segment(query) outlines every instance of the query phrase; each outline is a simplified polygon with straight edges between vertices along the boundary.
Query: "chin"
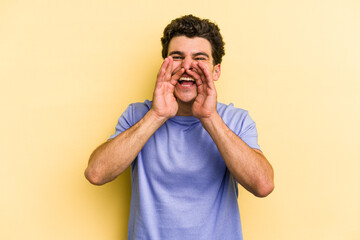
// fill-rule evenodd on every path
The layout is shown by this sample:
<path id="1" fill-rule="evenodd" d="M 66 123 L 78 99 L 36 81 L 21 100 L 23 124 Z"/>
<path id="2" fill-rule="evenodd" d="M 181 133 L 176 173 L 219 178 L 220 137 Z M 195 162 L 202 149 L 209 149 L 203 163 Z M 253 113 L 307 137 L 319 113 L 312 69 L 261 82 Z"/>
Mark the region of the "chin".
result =
<path id="1" fill-rule="evenodd" d="M 178 85 L 175 89 L 175 90 L 174 94 L 178 101 L 180 101 L 184 103 L 192 103 L 195 99 L 197 96 L 197 89 L 196 87 L 186 88 L 179 86 Z"/>
<path id="2" fill-rule="evenodd" d="M 177 96 L 177 101 L 183 103 L 188 104 L 192 104 L 194 102 L 195 98 L 196 97 L 192 98 L 178 98 Z"/>
<path id="3" fill-rule="evenodd" d="M 197 95 L 197 93 L 190 93 L 192 94 L 188 93 L 184 94 L 185 93 L 176 93 L 175 91 L 175 96 L 178 101 L 185 103 L 193 103 Z"/>

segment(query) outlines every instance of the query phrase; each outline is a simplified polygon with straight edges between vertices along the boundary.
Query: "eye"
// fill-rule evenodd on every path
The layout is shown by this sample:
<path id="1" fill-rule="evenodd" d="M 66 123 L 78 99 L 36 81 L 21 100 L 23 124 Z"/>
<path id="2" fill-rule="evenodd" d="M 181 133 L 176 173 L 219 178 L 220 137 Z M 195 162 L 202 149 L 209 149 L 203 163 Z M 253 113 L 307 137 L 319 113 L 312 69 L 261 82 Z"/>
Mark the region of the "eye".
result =
<path id="1" fill-rule="evenodd" d="M 207 59 L 203 57 L 196 57 L 195 60 L 198 61 L 205 61 Z"/>
<path id="2" fill-rule="evenodd" d="M 180 56 L 170 56 L 174 59 L 172 60 L 181 60 L 183 58 Z"/>

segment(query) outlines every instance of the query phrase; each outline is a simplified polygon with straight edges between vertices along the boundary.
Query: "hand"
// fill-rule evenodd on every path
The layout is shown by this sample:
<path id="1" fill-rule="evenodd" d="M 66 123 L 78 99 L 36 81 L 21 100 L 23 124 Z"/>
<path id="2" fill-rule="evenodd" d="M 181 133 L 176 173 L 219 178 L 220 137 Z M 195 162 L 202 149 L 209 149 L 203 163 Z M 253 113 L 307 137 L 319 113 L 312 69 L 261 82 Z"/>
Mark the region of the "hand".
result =
<path id="1" fill-rule="evenodd" d="M 154 92 L 153 97 L 152 109 L 157 116 L 158 117 L 167 119 L 175 116 L 178 110 L 178 104 L 174 95 L 175 86 L 178 80 L 184 72 L 185 70 L 182 68 L 172 75 L 172 69 L 173 61 L 172 57 L 167 57 L 164 61 L 158 73 Z"/>
<path id="2" fill-rule="evenodd" d="M 193 74 L 192 75 L 196 81 L 198 94 L 197 95 L 192 106 L 192 112 L 195 117 L 203 120 L 209 118 L 213 116 L 217 113 L 217 95 L 212 74 L 209 71 L 204 63 L 200 62 L 193 64 L 193 68 L 197 71 L 195 73 L 189 69 L 189 74 Z"/>

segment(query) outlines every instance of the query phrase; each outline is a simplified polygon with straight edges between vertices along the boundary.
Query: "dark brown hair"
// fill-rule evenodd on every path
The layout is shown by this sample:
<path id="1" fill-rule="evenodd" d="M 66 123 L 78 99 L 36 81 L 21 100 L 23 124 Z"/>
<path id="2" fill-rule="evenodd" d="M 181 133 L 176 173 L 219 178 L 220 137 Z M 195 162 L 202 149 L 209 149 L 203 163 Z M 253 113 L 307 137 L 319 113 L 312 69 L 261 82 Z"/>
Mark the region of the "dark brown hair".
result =
<path id="1" fill-rule="evenodd" d="M 166 58 L 168 54 L 168 50 L 169 44 L 172 38 L 178 36 L 185 36 L 190 38 L 197 37 L 201 37 L 206 39 L 210 42 L 212 49 L 212 56 L 214 60 L 213 64 L 215 65 L 221 63 L 222 58 L 225 54 L 224 46 L 225 44 L 220 33 L 220 29 L 216 24 L 212 22 L 207 19 L 201 19 L 192 15 L 187 15 L 173 20 L 168 24 L 164 30 L 163 37 L 161 38 L 162 48 L 162 57 Z"/>

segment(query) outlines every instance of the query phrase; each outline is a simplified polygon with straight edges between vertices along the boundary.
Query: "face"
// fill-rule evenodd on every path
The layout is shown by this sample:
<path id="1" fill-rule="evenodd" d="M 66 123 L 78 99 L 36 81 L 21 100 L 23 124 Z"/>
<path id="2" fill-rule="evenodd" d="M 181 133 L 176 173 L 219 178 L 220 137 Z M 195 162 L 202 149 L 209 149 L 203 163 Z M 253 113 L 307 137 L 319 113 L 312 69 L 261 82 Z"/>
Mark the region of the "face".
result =
<path id="1" fill-rule="evenodd" d="M 179 36 L 171 39 L 168 49 L 168 56 L 172 56 L 173 60 L 172 74 L 174 74 L 182 68 L 186 70 L 191 70 L 199 74 L 202 74 L 201 69 L 195 65 L 199 62 L 203 62 L 215 82 L 220 76 L 220 63 L 214 66 L 213 63 L 212 51 L 210 42 L 207 39 L 198 37 L 190 38 L 183 36 Z M 175 91 L 174 93 L 179 102 L 190 103 L 196 98 L 197 94 L 197 87 L 193 78 L 185 71 L 185 72 L 179 80 L 175 87 Z"/>

